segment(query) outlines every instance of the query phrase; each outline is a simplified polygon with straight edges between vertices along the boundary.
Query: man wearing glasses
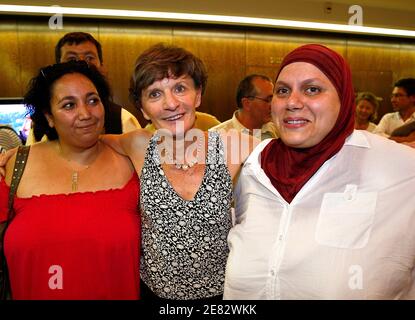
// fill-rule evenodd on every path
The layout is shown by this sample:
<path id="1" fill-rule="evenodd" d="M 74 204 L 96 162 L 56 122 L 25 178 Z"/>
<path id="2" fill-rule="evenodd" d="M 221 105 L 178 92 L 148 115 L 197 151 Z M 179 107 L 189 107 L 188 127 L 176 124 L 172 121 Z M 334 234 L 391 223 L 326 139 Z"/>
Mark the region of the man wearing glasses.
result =
<path id="1" fill-rule="evenodd" d="M 273 85 L 271 79 L 267 76 L 256 74 L 252 74 L 243 79 L 240 83 L 237 90 L 236 100 L 238 109 L 234 113 L 232 118 L 209 130 L 217 131 L 234 129 L 241 132 L 253 135 L 262 140 L 269 138 L 277 138 L 277 132 L 275 127 L 271 121 L 271 103 L 273 95 Z"/>
<path id="2" fill-rule="evenodd" d="M 398 142 L 407 142 L 415 140 L 415 135 L 409 131 L 411 130 L 398 130 L 404 128 L 409 128 L 413 126 L 412 122 L 415 122 L 415 78 L 404 78 L 396 82 L 391 97 L 391 101 L 394 112 L 385 114 L 373 132 L 394 140 Z M 399 133 L 401 131 L 403 135 Z"/>

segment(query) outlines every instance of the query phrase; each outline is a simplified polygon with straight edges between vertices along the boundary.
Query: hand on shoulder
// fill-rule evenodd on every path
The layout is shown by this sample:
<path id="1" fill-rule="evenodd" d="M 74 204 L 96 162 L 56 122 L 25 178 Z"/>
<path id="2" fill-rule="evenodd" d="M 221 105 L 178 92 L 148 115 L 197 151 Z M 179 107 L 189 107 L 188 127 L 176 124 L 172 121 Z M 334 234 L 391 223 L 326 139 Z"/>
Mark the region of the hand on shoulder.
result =
<path id="1" fill-rule="evenodd" d="M 119 135 L 108 135 L 108 134 L 100 136 L 100 140 L 104 143 L 108 145 L 112 148 L 117 152 L 123 155 L 130 157 L 136 154 L 136 153 L 145 152 L 146 147 L 151 137 L 151 133 L 143 129 L 138 129 Z"/>
<path id="2" fill-rule="evenodd" d="M 126 139 L 130 139 L 130 141 L 134 146 L 146 148 L 153 134 L 148 131 L 144 129 L 137 129 L 126 134 Z"/>

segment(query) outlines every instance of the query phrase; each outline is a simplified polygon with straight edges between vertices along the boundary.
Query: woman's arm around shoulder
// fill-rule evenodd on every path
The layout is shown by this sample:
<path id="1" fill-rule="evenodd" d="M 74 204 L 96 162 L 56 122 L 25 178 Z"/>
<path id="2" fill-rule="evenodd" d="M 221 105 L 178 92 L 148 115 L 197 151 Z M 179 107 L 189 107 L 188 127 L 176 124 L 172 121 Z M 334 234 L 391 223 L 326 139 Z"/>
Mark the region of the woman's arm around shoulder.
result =
<path id="1" fill-rule="evenodd" d="M 148 143 L 152 135 L 146 130 L 142 129 L 138 129 L 124 134 L 118 135 L 102 135 L 100 138 L 101 141 L 108 145 L 112 148 L 117 152 L 121 154 L 129 157 L 133 164 L 138 174 L 140 174 L 144 159 Z"/>

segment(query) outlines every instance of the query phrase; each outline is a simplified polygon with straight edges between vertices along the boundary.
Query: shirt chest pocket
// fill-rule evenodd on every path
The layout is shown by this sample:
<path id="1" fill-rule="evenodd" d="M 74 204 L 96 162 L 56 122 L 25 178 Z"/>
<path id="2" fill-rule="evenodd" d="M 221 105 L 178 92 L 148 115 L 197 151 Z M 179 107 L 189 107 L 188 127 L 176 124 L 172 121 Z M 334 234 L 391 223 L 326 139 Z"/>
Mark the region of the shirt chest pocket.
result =
<path id="1" fill-rule="evenodd" d="M 375 213 L 377 198 L 377 192 L 358 193 L 355 185 L 347 185 L 345 193 L 326 193 L 323 198 L 316 229 L 315 238 L 318 243 L 323 245 L 340 248 L 358 249 L 366 246 L 368 242 L 373 224 Z"/>

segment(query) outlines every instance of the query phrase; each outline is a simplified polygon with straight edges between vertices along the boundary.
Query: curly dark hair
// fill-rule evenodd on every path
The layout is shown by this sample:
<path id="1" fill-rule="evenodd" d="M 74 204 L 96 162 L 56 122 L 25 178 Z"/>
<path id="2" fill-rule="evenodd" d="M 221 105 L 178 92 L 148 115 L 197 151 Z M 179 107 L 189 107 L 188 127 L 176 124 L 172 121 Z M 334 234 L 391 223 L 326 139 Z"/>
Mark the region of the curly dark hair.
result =
<path id="1" fill-rule="evenodd" d="M 33 122 L 33 129 L 35 140 L 40 141 L 45 134 L 49 140 L 55 140 L 59 138 L 55 128 L 49 127 L 45 113 L 51 114 L 51 107 L 50 102 L 53 93 L 52 89 L 54 82 L 66 74 L 77 73 L 84 75 L 93 83 L 97 90 L 105 110 L 108 110 L 110 94 L 110 88 L 104 76 L 99 72 L 95 66 L 89 65 L 84 61 L 71 61 L 69 62 L 56 64 L 45 67 L 41 69 L 36 77 L 32 78 L 29 83 L 28 90 L 24 97 L 24 101 Z"/>
<path id="2" fill-rule="evenodd" d="M 160 43 L 146 50 L 137 58 L 130 83 L 130 99 L 137 107 L 141 108 L 141 97 L 142 91 L 155 82 L 167 77 L 172 76 L 177 78 L 183 75 L 188 75 L 193 79 L 196 89 L 201 89 L 203 95 L 207 82 L 207 74 L 205 66 L 201 60 L 190 52 L 182 48 L 174 46 L 170 46 Z"/>

